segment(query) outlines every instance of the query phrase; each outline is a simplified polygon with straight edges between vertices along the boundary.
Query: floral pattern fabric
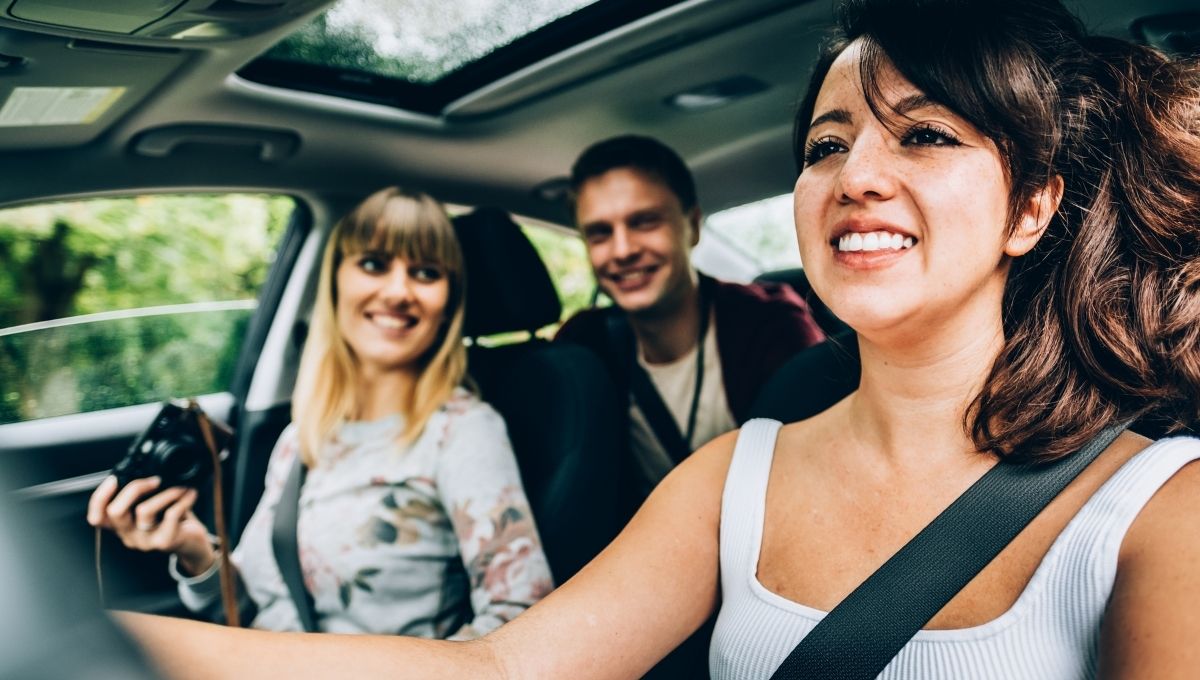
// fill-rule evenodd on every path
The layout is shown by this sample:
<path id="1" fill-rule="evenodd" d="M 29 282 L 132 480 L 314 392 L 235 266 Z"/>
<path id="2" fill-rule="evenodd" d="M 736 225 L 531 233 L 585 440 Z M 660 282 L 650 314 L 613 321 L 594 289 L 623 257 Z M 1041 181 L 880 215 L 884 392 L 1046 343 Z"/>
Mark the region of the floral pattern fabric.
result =
<path id="1" fill-rule="evenodd" d="M 512 619 L 551 590 L 551 579 L 502 418 L 491 408 L 464 390 L 460 390 L 431 418 L 417 441 L 406 447 L 397 442 L 404 425 L 400 416 L 343 425 L 320 453 L 301 490 L 297 535 L 302 572 L 322 631 L 388 633 L 463 640 L 483 635 Z M 247 591 L 259 608 L 253 627 L 274 630 L 301 630 L 299 618 L 272 554 L 271 537 L 276 505 L 299 448 L 294 429 L 290 426 L 281 436 L 270 458 L 264 494 L 232 557 Z M 180 593 L 186 605 L 199 612 L 220 596 L 216 573 L 180 580 Z"/>

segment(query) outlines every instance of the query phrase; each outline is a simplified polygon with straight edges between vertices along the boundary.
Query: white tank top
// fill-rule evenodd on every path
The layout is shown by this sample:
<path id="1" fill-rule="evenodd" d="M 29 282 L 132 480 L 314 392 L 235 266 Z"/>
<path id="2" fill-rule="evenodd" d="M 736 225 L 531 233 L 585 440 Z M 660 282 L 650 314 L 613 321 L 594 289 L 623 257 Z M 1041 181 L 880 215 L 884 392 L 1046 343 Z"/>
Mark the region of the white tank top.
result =
<path id="1" fill-rule="evenodd" d="M 1200 458 L 1200 438 L 1180 437 L 1159 440 L 1130 459 L 1092 496 L 1058 536 L 1013 606 L 999 617 L 982 625 L 964 629 L 919 631 L 878 677 L 883 680 L 958 680 L 1032 678 L 1047 680 L 1093 678 L 1097 672 L 1100 625 L 1116 574 L 1119 549 L 1127 529 L 1152 495 L 1186 463 Z M 742 427 L 725 483 L 720 524 L 720 559 L 722 602 L 708 658 L 714 680 L 768 679 L 799 641 L 827 614 L 768 591 L 756 578 L 764 521 L 766 488 L 780 423 L 754 419 Z"/>

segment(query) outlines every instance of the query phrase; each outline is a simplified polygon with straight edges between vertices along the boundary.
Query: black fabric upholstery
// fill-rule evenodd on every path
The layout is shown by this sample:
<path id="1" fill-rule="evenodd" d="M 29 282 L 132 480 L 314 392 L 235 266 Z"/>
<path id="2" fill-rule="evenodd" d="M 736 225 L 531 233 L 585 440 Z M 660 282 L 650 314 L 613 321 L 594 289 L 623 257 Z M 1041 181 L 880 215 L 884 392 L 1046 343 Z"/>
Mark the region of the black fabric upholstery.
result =
<path id="1" fill-rule="evenodd" d="M 532 340 L 492 348 L 475 344 L 469 349 L 469 370 L 484 399 L 504 417 L 539 531 L 556 583 L 563 583 L 601 550 L 619 531 L 616 458 L 620 435 L 615 388 L 598 358 L 583 347 Z M 561 309 L 547 270 L 518 226 L 504 214 L 488 210 L 454 218 L 468 271 L 467 326 L 473 335 L 533 329 L 557 321 Z M 553 296 L 553 304 L 543 299 L 547 292 Z"/>
<path id="2" fill-rule="evenodd" d="M 801 351 L 782 366 L 760 391 L 750 411 L 750 417 L 769 418 L 788 423 L 808 418 L 828 408 L 857 388 L 860 376 L 858 346 L 852 329 L 831 337 L 828 341 Z M 1150 413 L 1134 423 L 1130 429 L 1151 439 L 1178 434 L 1196 436 L 1200 429 L 1200 423 L 1187 423 L 1181 430 L 1177 423 L 1159 413 Z"/>
<path id="3" fill-rule="evenodd" d="M 824 342 L 801 351 L 785 363 L 763 387 L 750 410 L 751 417 L 771 418 L 786 423 L 794 422 L 808 418 L 827 409 L 857 388 L 860 376 L 858 345 L 853 331 L 845 331 Z"/>
<path id="4" fill-rule="evenodd" d="M 464 336 L 476 337 L 512 331 L 535 330 L 558 321 L 563 311 L 555 287 L 539 255 L 516 223 L 501 209 L 484 207 L 453 219 L 462 248 L 467 276 L 467 301 Z"/>
<path id="5" fill-rule="evenodd" d="M 533 512 L 556 583 L 563 583 L 602 550 L 618 533 L 617 470 L 613 455 L 619 445 L 614 387 L 596 357 L 583 347 L 535 341 L 493 348 L 473 347 L 470 354 L 471 372 L 484 397 L 505 418 Z"/>
<path id="6" fill-rule="evenodd" d="M 755 282 L 775 282 L 788 284 L 804 299 L 809 306 L 815 320 L 827 336 L 833 336 L 847 331 L 849 327 L 834 315 L 813 291 L 808 281 L 805 271 L 801 268 L 790 268 L 765 272 L 755 278 Z"/>

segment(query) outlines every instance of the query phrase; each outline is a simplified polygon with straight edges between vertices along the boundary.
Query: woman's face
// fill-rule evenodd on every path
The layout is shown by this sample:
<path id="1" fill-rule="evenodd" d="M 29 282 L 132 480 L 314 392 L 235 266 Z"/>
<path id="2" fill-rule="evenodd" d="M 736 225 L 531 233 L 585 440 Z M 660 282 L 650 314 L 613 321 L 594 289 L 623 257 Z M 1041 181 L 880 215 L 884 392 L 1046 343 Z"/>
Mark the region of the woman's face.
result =
<path id="1" fill-rule="evenodd" d="M 1008 185 L 997 146 L 965 120 L 933 102 L 890 67 L 880 73 L 881 110 L 901 113 L 887 125 L 874 116 L 865 98 L 859 76 L 859 43 L 853 43 L 836 59 L 819 92 L 806 142 L 805 163 L 794 189 L 794 209 L 802 260 L 815 291 L 835 314 L 864 335 L 895 330 L 920 333 L 972 304 L 994 305 L 998 322 L 1008 256 L 1021 254 L 1034 244 L 1007 237 Z"/>
<path id="2" fill-rule="evenodd" d="M 408 260 L 387 254 L 365 252 L 345 255 L 335 273 L 337 289 L 336 317 L 339 331 L 367 373 L 399 370 L 415 372 L 419 370 L 418 362 L 438 340 L 439 330 L 444 323 L 450 288 L 447 274 L 441 266 Z"/>

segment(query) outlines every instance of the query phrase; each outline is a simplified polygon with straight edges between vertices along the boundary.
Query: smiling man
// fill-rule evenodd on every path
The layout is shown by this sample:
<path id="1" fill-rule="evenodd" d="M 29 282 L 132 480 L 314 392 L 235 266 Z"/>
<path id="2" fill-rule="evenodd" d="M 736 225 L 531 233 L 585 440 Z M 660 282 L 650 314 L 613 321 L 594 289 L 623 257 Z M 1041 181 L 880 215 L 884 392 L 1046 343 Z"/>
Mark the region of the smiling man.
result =
<path id="1" fill-rule="evenodd" d="M 611 308 L 585 310 L 566 322 L 556 339 L 591 346 L 605 361 L 623 393 L 629 394 L 630 466 L 626 469 L 630 511 L 637 508 L 657 483 L 692 450 L 742 423 L 761 385 L 794 353 L 825 338 L 800 297 L 787 285 L 743 285 L 719 281 L 697 272 L 689 257 L 700 236 L 701 214 L 691 173 L 677 153 L 655 139 L 625 135 L 597 143 L 583 152 L 573 167 L 571 179 L 576 223 L 583 236 L 596 280 L 615 305 Z"/>

